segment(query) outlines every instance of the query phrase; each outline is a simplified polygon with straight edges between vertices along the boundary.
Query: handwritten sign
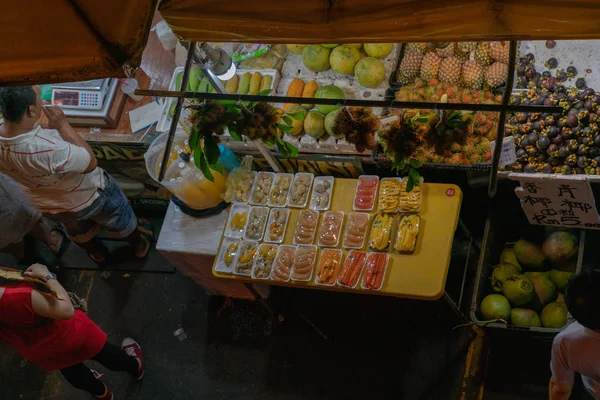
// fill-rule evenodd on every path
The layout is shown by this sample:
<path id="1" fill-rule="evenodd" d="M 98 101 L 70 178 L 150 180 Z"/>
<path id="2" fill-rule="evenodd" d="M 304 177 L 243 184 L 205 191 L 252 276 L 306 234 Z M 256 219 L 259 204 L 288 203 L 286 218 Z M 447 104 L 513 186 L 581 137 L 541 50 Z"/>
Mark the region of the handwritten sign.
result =
<path id="1" fill-rule="evenodd" d="M 500 155 L 499 166 L 504 166 L 509 165 L 515 163 L 517 159 L 516 156 L 514 137 L 512 136 L 508 136 L 503 139 L 502 146 L 501 154 Z M 493 156 L 494 153 L 495 145 L 495 141 L 490 142 L 491 152 Z"/>
<path id="2" fill-rule="evenodd" d="M 548 226 L 562 226 L 572 228 L 600 229 L 600 217 L 597 212 L 595 200 L 589 182 L 585 176 L 530 175 L 523 174 L 510 174 L 509 179 L 520 181 L 520 186 L 514 190 L 519 198 L 523 209 L 529 220 L 533 224 Z"/>

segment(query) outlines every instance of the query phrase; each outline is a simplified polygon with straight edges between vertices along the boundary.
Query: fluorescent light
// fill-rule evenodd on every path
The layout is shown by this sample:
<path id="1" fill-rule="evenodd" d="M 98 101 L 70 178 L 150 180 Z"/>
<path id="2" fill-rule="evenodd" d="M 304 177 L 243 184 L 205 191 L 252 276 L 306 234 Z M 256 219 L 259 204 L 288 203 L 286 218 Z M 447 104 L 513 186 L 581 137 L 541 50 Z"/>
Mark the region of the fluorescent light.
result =
<path id="1" fill-rule="evenodd" d="M 227 71 L 222 74 L 218 75 L 216 75 L 218 78 L 224 81 L 228 81 L 229 80 L 235 75 L 236 71 L 236 67 L 235 63 L 231 62 L 231 64 Z"/>

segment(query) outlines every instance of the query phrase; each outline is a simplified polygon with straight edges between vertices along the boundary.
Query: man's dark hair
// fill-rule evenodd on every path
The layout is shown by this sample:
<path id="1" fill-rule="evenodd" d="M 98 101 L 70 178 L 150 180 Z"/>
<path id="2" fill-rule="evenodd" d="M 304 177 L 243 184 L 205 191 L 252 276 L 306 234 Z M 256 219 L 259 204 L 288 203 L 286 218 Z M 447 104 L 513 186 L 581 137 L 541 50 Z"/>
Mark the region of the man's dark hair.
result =
<path id="1" fill-rule="evenodd" d="M 565 302 L 570 313 L 580 324 L 589 329 L 600 329 L 600 271 L 596 270 L 587 270 L 578 275 L 573 276 L 569 281 L 565 290 Z"/>
<path id="2" fill-rule="evenodd" d="M 36 104 L 36 96 L 35 92 L 31 86 L 23 86 L 21 87 L 10 87 L 0 88 L 0 111 L 3 115 L 3 118 L 11 122 L 20 123 L 28 107 Z"/>

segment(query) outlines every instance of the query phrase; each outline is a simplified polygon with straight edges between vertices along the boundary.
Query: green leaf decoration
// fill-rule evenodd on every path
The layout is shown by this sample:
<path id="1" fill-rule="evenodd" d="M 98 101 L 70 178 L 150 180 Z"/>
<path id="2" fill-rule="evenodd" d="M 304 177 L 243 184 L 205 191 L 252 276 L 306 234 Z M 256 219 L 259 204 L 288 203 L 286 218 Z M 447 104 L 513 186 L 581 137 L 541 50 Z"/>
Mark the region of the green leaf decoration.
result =
<path id="1" fill-rule="evenodd" d="M 299 111 L 297 112 L 291 113 L 287 113 L 288 116 L 297 121 L 302 121 L 305 117 L 306 113 L 303 111 Z"/>
<path id="2" fill-rule="evenodd" d="M 408 177 L 407 188 L 407 192 L 411 192 L 415 186 L 421 185 L 420 184 L 420 176 L 419 172 L 415 169 L 414 168 L 410 168 Z"/>
<path id="3" fill-rule="evenodd" d="M 206 178 L 210 181 L 214 182 L 214 176 L 213 176 L 203 151 L 195 151 L 194 154 L 194 162 L 197 168 L 199 168 L 203 173 Z"/>
<path id="4" fill-rule="evenodd" d="M 293 130 L 294 129 L 290 126 L 289 125 L 277 124 L 276 126 L 284 132 L 289 132 Z"/>
<path id="5" fill-rule="evenodd" d="M 209 165 L 217 164 L 220 156 L 220 150 L 217 143 L 212 135 L 207 135 L 204 140 L 204 153 L 206 156 L 207 161 Z"/>
<path id="6" fill-rule="evenodd" d="M 292 125 L 293 123 L 293 119 L 288 115 L 284 115 L 280 118 L 288 125 Z"/>
<path id="7" fill-rule="evenodd" d="M 259 96 L 267 96 L 271 94 L 272 93 L 272 89 L 267 89 L 260 91 L 256 94 Z"/>
<path id="8" fill-rule="evenodd" d="M 197 130 L 193 129 L 190 134 L 189 143 L 190 148 L 193 149 L 197 148 L 197 147 L 199 143 L 199 133 Z"/>
<path id="9" fill-rule="evenodd" d="M 228 126 L 228 129 L 229 133 L 234 140 L 238 141 L 242 141 L 242 139 L 238 134 L 236 131 L 235 126 L 232 124 Z"/>
<path id="10" fill-rule="evenodd" d="M 410 162 L 411 167 L 417 169 L 419 168 L 424 164 L 420 161 L 415 159 L 411 159 Z"/>
<path id="11" fill-rule="evenodd" d="M 446 130 L 446 125 L 443 123 L 441 122 L 436 125 L 436 131 L 439 136 L 442 136 Z"/>

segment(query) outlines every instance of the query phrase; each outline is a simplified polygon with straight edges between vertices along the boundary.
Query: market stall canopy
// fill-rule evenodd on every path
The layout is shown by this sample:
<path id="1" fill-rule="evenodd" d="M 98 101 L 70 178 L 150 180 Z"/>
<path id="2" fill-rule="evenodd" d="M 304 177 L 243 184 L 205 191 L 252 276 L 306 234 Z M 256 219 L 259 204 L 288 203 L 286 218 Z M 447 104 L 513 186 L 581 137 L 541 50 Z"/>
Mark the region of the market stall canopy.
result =
<path id="1" fill-rule="evenodd" d="M 374 3 L 362 0 L 306 0 L 300 1 L 265 0 L 247 1 L 197 0 L 163 0 L 158 8 L 177 36 L 186 40 L 220 42 L 229 41 L 259 43 L 334 43 L 458 41 L 492 39 L 600 39 L 600 8 L 595 0 L 581 0 L 564 2 L 554 1 L 545 2 L 542 6 L 531 1 L 503 0 L 434 0 L 430 1 L 414 0 L 380 0 Z"/>
<path id="2" fill-rule="evenodd" d="M 87 80 L 104 77 L 125 76 L 122 68 L 123 64 L 139 65 L 156 5 L 157 0 L 31 0 L 26 2 L 17 0 L 2 0 L 2 8 L 0 12 L 0 86 Z"/>

